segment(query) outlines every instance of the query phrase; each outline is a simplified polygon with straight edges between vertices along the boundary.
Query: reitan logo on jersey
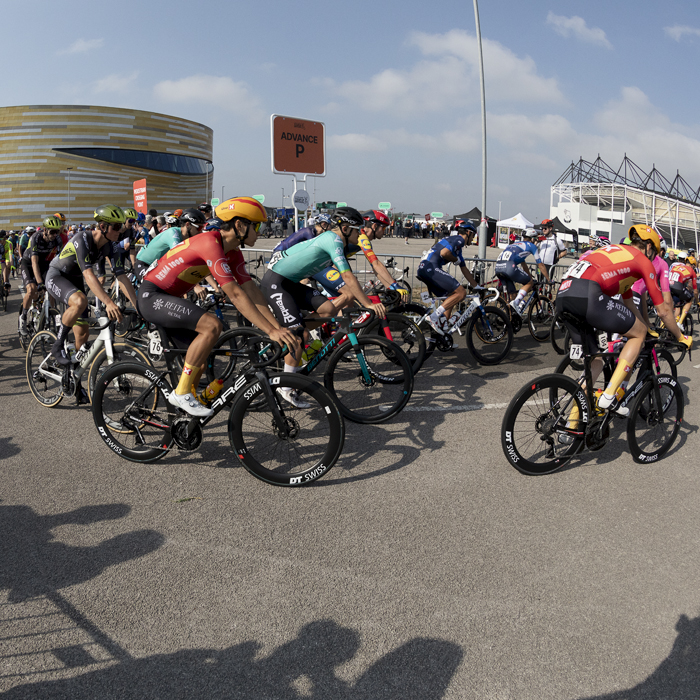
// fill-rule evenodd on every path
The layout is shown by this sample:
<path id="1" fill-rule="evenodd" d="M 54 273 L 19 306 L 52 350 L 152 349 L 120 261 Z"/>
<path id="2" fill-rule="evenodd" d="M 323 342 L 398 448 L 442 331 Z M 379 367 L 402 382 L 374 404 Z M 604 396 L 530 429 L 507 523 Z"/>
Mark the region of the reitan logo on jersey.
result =
<path id="1" fill-rule="evenodd" d="M 212 270 L 214 274 L 223 277 L 231 277 L 232 271 L 227 261 L 223 258 L 216 261 L 213 266 L 213 270 Z"/>

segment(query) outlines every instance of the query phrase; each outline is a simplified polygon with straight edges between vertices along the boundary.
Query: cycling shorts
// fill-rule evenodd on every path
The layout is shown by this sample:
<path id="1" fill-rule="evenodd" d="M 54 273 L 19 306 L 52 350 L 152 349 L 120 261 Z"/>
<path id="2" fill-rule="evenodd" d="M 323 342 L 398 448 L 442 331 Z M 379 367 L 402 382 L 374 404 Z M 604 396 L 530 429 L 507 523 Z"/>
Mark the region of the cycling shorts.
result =
<path id="1" fill-rule="evenodd" d="M 314 280 L 315 280 L 333 297 L 339 296 L 341 288 L 345 286 L 345 283 L 339 271 L 335 267 L 331 266 L 312 276 Z"/>
<path id="2" fill-rule="evenodd" d="M 51 297 L 57 301 L 67 305 L 69 304 L 69 300 L 74 293 L 79 292 L 86 296 L 84 279 L 81 274 L 79 277 L 70 277 L 64 276 L 55 268 L 49 267 L 45 276 L 45 285 Z M 88 307 L 82 312 L 80 319 L 87 319 L 89 315 Z"/>
<path id="3" fill-rule="evenodd" d="M 282 276 L 269 269 L 263 277 L 260 287 L 262 292 L 280 325 L 287 328 L 293 328 L 303 325 L 301 310 L 315 311 L 328 300 L 317 290 Z"/>
<path id="4" fill-rule="evenodd" d="M 683 284 L 670 284 L 670 290 L 674 303 L 677 305 L 683 305 L 692 301 L 694 297 L 694 293 Z"/>
<path id="5" fill-rule="evenodd" d="M 140 315 L 148 322 L 165 328 L 169 337 L 187 344 L 193 340 L 197 334 L 196 327 L 201 317 L 207 313 L 204 309 L 188 299 L 167 294 L 153 283 L 145 280 L 139 287 L 137 298 L 137 304 Z"/>
<path id="6" fill-rule="evenodd" d="M 625 304 L 608 296 L 603 293 L 599 284 L 593 280 L 577 279 L 566 279 L 561 284 L 556 299 L 556 313 L 566 311 L 587 323 L 589 327 L 584 337 L 579 330 L 565 320 L 568 329 L 573 343 L 583 345 L 587 353 L 595 353 L 599 352 L 597 339 L 593 329 L 624 335 L 634 325 L 636 317 Z"/>
<path id="7" fill-rule="evenodd" d="M 31 261 L 22 259 L 20 263 L 20 269 L 23 282 L 25 286 L 29 284 L 38 284 L 34 274 L 34 270 Z M 49 265 L 47 264 L 43 266 L 41 264 L 39 267 L 42 279 L 46 279 L 46 276 Z"/>
<path id="8" fill-rule="evenodd" d="M 415 275 L 418 279 L 426 284 L 429 292 L 433 295 L 438 297 L 451 295 L 460 285 L 456 279 L 443 270 L 427 260 L 422 260 Z"/>
<path id="9" fill-rule="evenodd" d="M 498 261 L 495 266 L 495 272 L 496 276 L 505 286 L 508 293 L 512 294 L 516 292 L 515 284 L 527 285 L 533 278 L 521 268 L 520 265 L 513 261 Z"/>

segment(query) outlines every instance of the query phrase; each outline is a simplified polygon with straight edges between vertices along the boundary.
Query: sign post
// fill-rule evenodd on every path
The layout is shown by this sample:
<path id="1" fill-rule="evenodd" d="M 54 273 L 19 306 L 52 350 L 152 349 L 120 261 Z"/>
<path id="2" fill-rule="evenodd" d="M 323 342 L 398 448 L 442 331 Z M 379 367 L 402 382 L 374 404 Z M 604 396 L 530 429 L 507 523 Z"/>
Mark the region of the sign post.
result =
<path id="1" fill-rule="evenodd" d="M 134 182 L 133 183 L 134 209 L 138 212 L 146 215 L 148 210 L 147 205 L 147 179 L 142 179 Z"/>
<path id="2" fill-rule="evenodd" d="M 210 202 L 210 203 L 213 209 L 214 208 L 220 204 L 220 199 L 218 198 L 212 198 Z"/>
<path id="3" fill-rule="evenodd" d="M 292 198 L 295 209 L 295 230 L 298 230 L 298 213 L 305 201 L 304 212 L 308 207 L 310 199 L 306 190 L 306 181 L 308 176 L 325 177 L 326 173 L 325 154 L 325 124 L 321 122 L 274 114 L 271 117 L 271 167 L 274 174 L 291 174 L 294 179 L 294 190 Z M 298 175 L 303 175 L 303 187 L 299 189 Z M 297 192 L 302 192 L 307 196 L 297 199 Z"/>

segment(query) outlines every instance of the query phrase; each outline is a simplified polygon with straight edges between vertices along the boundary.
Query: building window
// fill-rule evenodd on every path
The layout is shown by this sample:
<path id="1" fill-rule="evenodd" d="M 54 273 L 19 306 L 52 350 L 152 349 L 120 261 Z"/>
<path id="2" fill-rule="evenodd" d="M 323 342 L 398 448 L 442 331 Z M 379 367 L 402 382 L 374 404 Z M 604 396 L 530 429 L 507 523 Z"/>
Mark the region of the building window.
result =
<path id="1" fill-rule="evenodd" d="M 195 157 L 137 150 L 98 148 L 56 148 L 55 151 L 71 154 L 131 167 L 179 174 L 180 175 L 202 175 L 212 171 L 213 167 L 209 161 Z"/>

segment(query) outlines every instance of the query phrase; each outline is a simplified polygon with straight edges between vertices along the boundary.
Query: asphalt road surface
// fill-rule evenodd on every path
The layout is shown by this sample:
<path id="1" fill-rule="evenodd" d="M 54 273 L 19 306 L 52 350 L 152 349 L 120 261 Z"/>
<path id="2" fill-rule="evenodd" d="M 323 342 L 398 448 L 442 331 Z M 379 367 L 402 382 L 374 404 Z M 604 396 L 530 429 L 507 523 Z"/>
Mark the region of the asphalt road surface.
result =
<path id="1" fill-rule="evenodd" d="M 415 392 L 406 411 L 385 426 L 359 426 L 349 422 L 342 460 L 322 480 L 303 489 L 274 488 L 255 479 L 237 464 L 228 443 L 224 412 L 207 428 L 203 445 L 194 453 L 174 451 L 160 462 L 141 466 L 121 460 L 99 441 L 89 411 L 67 400 L 54 410 L 42 408 L 28 392 L 16 331 L 17 289 L 0 321 L 0 688 L 6 698 L 139 699 L 205 698 L 571 700 L 585 698 L 682 700 L 700 697 L 700 529 L 698 449 L 698 368 L 687 359 L 678 372 L 689 399 L 681 438 L 668 458 L 651 466 L 634 464 L 627 450 L 623 422 L 616 423 L 610 442 L 599 452 L 585 454 L 560 473 L 538 478 L 520 475 L 503 459 L 499 433 L 505 405 L 524 382 L 555 367 L 558 357 L 521 330 L 509 359 L 497 367 L 477 367 L 462 344 L 451 353 L 436 353 L 417 376 Z M 425 242 L 393 240 L 379 242 L 377 252 L 420 254 Z"/>

